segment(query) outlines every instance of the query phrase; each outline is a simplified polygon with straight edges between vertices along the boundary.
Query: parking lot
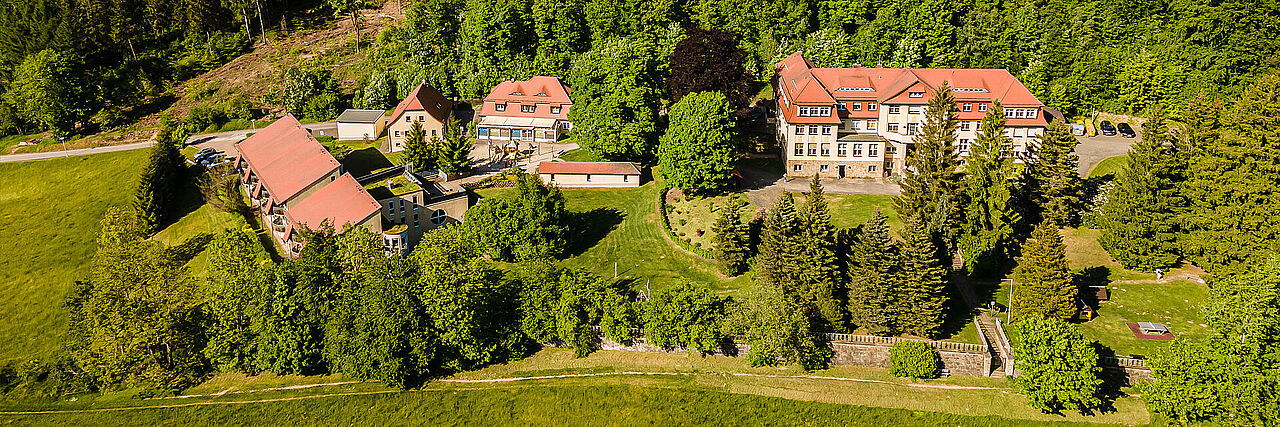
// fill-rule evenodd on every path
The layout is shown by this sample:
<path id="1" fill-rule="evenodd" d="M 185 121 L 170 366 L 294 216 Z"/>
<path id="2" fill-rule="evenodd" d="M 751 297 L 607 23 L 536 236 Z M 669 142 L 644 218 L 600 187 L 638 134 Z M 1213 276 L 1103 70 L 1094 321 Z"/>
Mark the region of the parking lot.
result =
<path id="1" fill-rule="evenodd" d="M 1130 138 L 1118 136 L 1107 136 L 1099 135 L 1094 137 L 1080 136 L 1076 137 L 1079 143 L 1075 150 L 1079 158 L 1079 171 L 1082 176 L 1087 176 L 1090 169 L 1105 158 L 1126 154 L 1130 145 L 1139 140 L 1141 136 Z"/>

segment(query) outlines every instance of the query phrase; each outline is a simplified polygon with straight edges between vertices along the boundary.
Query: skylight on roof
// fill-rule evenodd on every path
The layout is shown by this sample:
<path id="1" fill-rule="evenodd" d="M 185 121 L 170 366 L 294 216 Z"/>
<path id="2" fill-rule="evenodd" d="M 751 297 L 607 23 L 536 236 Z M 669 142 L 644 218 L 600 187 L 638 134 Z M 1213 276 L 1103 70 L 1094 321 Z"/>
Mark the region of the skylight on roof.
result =
<path id="1" fill-rule="evenodd" d="M 952 90 L 953 92 L 970 93 L 985 93 L 990 92 L 985 88 L 953 88 Z"/>
<path id="2" fill-rule="evenodd" d="M 873 92 L 875 89 L 868 87 L 840 87 L 835 90 L 838 92 Z"/>

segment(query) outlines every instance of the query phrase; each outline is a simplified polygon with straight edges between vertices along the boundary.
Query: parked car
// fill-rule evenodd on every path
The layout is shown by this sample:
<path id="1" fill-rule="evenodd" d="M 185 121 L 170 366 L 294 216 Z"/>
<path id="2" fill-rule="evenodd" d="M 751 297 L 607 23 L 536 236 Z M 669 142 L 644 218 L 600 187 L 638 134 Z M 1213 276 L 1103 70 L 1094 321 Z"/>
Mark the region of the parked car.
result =
<path id="1" fill-rule="evenodd" d="M 1119 134 L 1124 137 L 1129 138 L 1134 138 L 1136 135 L 1133 128 L 1127 123 L 1119 123 L 1117 126 Z"/>
<path id="2" fill-rule="evenodd" d="M 1116 127 L 1110 122 L 1106 120 L 1102 120 L 1099 127 L 1102 135 L 1113 136 L 1117 134 Z"/>
<path id="3" fill-rule="evenodd" d="M 205 168 L 210 168 L 219 164 L 223 161 L 224 156 L 220 153 L 215 153 L 205 157 L 197 162 L 201 166 Z"/>
<path id="4" fill-rule="evenodd" d="M 203 149 L 196 153 L 193 157 L 193 161 L 197 163 L 214 154 L 218 153 L 218 151 L 212 147 L 208 147 Z"/>

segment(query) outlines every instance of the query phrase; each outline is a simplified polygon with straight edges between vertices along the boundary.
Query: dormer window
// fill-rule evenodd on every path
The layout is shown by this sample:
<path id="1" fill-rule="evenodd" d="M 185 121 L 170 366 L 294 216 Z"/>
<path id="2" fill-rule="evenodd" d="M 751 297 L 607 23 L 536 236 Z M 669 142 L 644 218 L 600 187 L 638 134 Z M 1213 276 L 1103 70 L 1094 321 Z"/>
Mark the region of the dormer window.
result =
<path id="1" fill-rule="evenodd" d="M 551 108 L 551 113 L 554 114 L 560 114 L 561 110 L 562 112 L 562 107 L 558 106 L 554 106 L 552 107 Z"/>
<path id="2" fill-rule="evenodd" d="M 534 95 L 538 97 L 546 97 L 549 96 L 545 93 L 538 93 Z"/>
<path id="3" fill-rule="evenodd" d="M 506 105 L 505 103 L 498 103 L 496 104 L 495 105 L 495 110 L 500 112 L 505 111 Z"/>
<path id="4" fill-rule="evenodd" d="M 532 105 L 521 105 L 521 112 L 524 113 L 533 113 L 535 110 L 536 106 Z"/>
<path id="5" fill-rule="evenodd" d="M 924 94 L 924 92 L 909 92 L 909 97 L 912 98 L 922 98 Z"/>

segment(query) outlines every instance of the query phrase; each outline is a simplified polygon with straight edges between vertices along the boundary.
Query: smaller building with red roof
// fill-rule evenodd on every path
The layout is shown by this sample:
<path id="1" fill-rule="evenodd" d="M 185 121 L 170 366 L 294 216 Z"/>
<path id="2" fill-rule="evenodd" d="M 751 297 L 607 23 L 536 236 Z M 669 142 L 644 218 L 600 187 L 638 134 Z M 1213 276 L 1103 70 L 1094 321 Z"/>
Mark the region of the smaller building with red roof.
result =
<path id="1" fill-rule="evenodd" d="M 567 116 L 573 105 L 570 89 L 556 77 L 538 76 L 525 81 L 505 81 L 495 86 L 484 100 L 476 115 L 476 142 L 505 145 L 511 143 L 545 143 L 557 141 L 562 134 L 572 128 Z"/>
<path id="2" fill-rule="evenodd" d="M 391 152 L 404 150 L 404 144 L 414 123 L 420 123 L 424 133 L 424 139 L 429 142 L 435 139 L 443 139 L 445 134 L 444 130 L 451 118 L 453 106 L 453 102 L 448 99 L 438 90 L 424 83 L 420 84 L 404 99 L 399 103 L 393 112 L 387 119 L 386 130 L 388 134 L 387 142 L 382 151 Z"/>
<path id="3" fill-rule="evenodd" d="M 539 164 L 538 173 L 544 183 L 565 188 L 615 188 L 638 187 L 641 183 L 641 172 L 635 164 L 628 162 L 580 162 L 544 161 Z"/>

